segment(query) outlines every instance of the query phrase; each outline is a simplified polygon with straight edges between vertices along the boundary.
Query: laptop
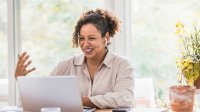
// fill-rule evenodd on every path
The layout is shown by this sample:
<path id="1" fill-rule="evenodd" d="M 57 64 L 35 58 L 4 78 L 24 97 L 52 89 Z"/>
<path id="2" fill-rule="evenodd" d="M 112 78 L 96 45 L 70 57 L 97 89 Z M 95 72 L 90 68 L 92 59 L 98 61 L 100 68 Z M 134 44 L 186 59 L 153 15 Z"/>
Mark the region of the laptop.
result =
<path id="1" fill-rule="evenodd" d="M 39 77 L 21 76 L 23 77 L 18 77 L 17 79 L 19 90 L 22 106 L 24 111 L 39 112 L 40 112 L 41 108 L 52 107 L 59 107 L 61 110 L 61 112 L 91 112 L 95 110 L 96 109 L 88 109 L 84 110 L 82 105 L 82 101 L 79 87 L 78 78 L 79 77 L 73 76 L 53 76 Z"/>

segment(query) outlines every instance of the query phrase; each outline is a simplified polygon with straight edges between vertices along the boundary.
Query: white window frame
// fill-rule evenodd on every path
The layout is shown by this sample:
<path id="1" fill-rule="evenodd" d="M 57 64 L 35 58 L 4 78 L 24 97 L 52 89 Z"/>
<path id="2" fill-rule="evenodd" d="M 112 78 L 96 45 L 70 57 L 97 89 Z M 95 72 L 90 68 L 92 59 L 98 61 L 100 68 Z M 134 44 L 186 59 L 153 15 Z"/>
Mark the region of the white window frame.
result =
<path id="1" fill-rule="evenodd" d="M 9 105 L 16 105 L 17 103 L 17 99 L 19 96 L 16 87 L 16 80 L 14 76 L 14 72 L 16 63 L 18 58 L 18 53 L 22 52 L 21 51 L 21 47 L 20 28 L 20 0 L 7 0 L 8 10 L 8 65 L 9 93 Z M 126 56 L 127 58 L 131 60 L 131 48 L 132 44 L 131 33 L 131 0 L 105 0 L 105 4 L 106 8 L 111 10 L 118 16 L 119 16 L 122 22 L 121 27 L 121 32 L 115 36 L 117 37 L 112 40 L 111 48 L 114 52 L 118 53 L 118 54 Z"/>
<path id="2" fill-rule="evenodd" d="M 9 93 L 8 91 L 9 99 L 9 105 L 16 105 L 17 92 L 16 91 L 16 81 L 14 76 L 15 66 L 18 58 L 18 54 L 21 48 L 20 40 L 21 42 L 20 35 L 20 21 L 19 16 L 20 18 L 20 13 L 19 0 L 7 0 L 7 4 L 8 20 L 8 81 L 9 79 L 8 87 Z"/>
<path id="3" fill-rule="evenodd" d="M 121 55 L 123 55 L 127 57 L 127 58 L 131 60 L 132 59 L 132 55 L 131 51 L 132 43 L 131 33 L 132 29 L 131 20 L 131 0 L 106 0 L 106 4 L 105 4 L 107 9 L 109 9 L 114 12 L 117 16 L 119 16 L 122 22 L 121 27 L 121 32 L 115 36 L 117 37 L 115 38 L 114 38 L 111 45 L 111 49 L 113 49 L 113 51 Z"/>

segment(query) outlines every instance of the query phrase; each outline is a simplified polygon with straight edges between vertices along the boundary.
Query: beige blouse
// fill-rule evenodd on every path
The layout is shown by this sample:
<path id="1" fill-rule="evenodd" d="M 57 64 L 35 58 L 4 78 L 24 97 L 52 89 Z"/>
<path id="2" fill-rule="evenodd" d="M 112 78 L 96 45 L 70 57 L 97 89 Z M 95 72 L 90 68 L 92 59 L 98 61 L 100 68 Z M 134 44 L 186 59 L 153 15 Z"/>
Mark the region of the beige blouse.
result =
<path id="1" fill-rule="evenodd" d="M 59 63 L 56 68 L 52 71 L 50 75 L 75 75 L 79 77 L 80 87 L 82 96 L 88 96 L 93 103 L 97 106 L 101 108 L 106 108 L 127 107 L 134 107 L 133 99 L 134 97 L 134 81 L 133 68 L 131 64 L 128 60 L 121 56 L 115 54 L 109 50 L 102 64 L 97 70 L 95 73 L 93 83 L 92 82 L 90 78 L 89 72 L 85 62 L 85 58 L 83 54 L 82 54 L 78 56 L 74 56 Z"/>

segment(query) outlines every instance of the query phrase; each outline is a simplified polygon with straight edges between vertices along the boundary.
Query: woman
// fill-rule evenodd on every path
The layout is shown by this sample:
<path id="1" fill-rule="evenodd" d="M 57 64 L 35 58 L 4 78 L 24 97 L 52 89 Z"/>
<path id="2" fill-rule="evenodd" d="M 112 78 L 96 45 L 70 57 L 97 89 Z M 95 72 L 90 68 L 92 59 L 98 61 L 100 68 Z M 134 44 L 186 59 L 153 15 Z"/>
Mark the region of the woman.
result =
<path id="1" fill-rule="evenodd" d="M 133 101 L 134 95 L 133 90 L 134 86 L 133 69 L 129 61 L 123 57 L 119 56 L 120 55 L 115 54 L 108 49 L 108 45 L 110 44 L 110 38 L 114 36 L 119 30 L 119 25 L 120 21 L 111 13 L 105 10 L 101 9 L 97 9 L 95 10 L 91 10 L 86 12 L 82 14 L 75 27 L 75 30 L 73 34 L 73 46 L 78 47 L 79 45 L 82 51 L 84 53 L 78 56 L 74 56 L 59 63 L 55 69 L 49 75 L 77 75 L 79 78 L 83 105 L 86 106 L 100 108 L 106 108 L 129 107 L 133 107 Z M 29 56 L 25 51 L 19 58 L 15 72 L 15 76 L 24 76 L 29 73 L 35 70 L 37 68 L 27 69 L 31 62 L 32 61 L 28 61 Z"/>

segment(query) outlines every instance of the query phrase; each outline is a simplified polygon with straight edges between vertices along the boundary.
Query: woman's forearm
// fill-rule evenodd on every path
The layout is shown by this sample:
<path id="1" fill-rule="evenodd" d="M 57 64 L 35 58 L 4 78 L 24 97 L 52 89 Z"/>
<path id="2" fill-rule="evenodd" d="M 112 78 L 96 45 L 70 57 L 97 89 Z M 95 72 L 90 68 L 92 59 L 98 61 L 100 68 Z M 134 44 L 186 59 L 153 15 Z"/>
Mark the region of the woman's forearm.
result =
<path id="1" fill-rule="evenodd" d="M 98 108 L 95 104 L 94 105 L 88 97 L 82 97 L 82 102 L 84 107 L 85 106 L 94 108 Z"/>

